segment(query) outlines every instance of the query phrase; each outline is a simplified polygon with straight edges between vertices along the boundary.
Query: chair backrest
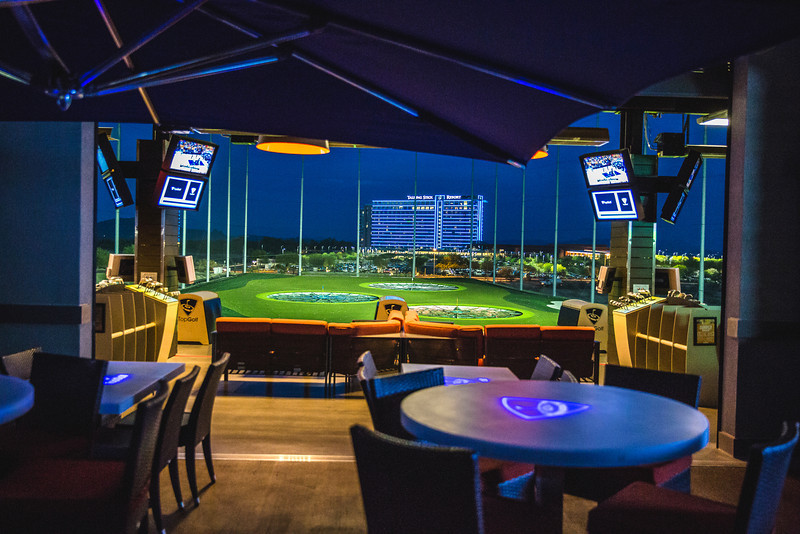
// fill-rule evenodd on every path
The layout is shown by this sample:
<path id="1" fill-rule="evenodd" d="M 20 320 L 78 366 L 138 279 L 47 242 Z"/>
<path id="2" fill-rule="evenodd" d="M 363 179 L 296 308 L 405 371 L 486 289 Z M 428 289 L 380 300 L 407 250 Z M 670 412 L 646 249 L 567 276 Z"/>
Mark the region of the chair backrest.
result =
<path id="1" fill-rule="evenodd" d="M 358 470 L 368 532 L 442 532 L 483 533 L 477 454 L 467 449 L 435 446 L 400 439 L 370 430 L 360 425 L 354 425 L 350 429 Z"/>
<path id="2" fill-rule="evenodd" d="M 533 380 L 556 381 L 561 377 L 563 371 L 560 365 L 546 355 L 542 354 L 539 357 L 530 379 Z"/>
<path id="3" fill-rule="evenodd" d="M 363 382 L 377 377 L 378 372 L 372 356 L 371 351 L 364 351 L 359 357 L 357 361 L 357 366 L 358 370 L 357 375 L 360 381 Z"/>
<path id="4" fill-rule="evenodd" d="M 108 362 L 64 355 L 38 352 L 34 353 L 31 374 L 31 383 L 34 388 L 34 406 L 31 412 L 31 423 L 46 430 L 69 435 L 90 437 L 94 435 L 99 423 L 99 410 Z"/>
<path id="5" fill-rule="evenodd" d="M 194 403 L 191 410 L 187 426 L 188 437 L 189 441 L 194 441 L 194 446 L 210 433 L 210 426 L 217 389 L 220 379 L 230 359 L 230 354 L 225 353 L 220 359 L 210 364 L 203 381 L 199 389 Z"/>
<path id="6" fill-rule="evenodd" d="M 125 493 L 124 497 L 129 503 L 148 486 L 152 472 L 152 466 L 159 434 L 159 427 L 162 417 L 162 407 L 169 391 L 168 382 L 161 380 L 155 396 L 139 403 L 136 412 L 136 417 L 126 462 L 124 483 Z"/>
<path id="7" fill-rule="evenodd" d="M 33 360 L 33 354 L 41 351 L 41 347 L 36 347 L 22 351 L 0 356 L 0 374 L 12 376 L 26 380 L 30 380 Z"/>
<path id="8" fill-rule="evenodd" d="M 364 351 L 359 357 L 357 361 L 357 369 L 356 376 L 363 392 L 371 415 L 373 411 L 373 403 L 372 405 L 373 396 L 369 389 L 369 381 L 377 376 L 377 369 L 375 365 L 370 351 Z"/>
<path id="9" fill-rule="evenodd" d="M 604 384 L 619 387 L 660 395 L 687 404 L 697 409 L 699 403 L 702 377 L 698 375 L 645 369 L 608 364 L 605 368 L 605 375 Z"/>
<path id="10" fill-rule="evenodd" d="M 182 420 L 193 385 L 199 373 L 199 366 L 193 366 L 192 370 L 187 374 L 175 380 L 169 397 L 164 407 L 159 430 L 156 453 L 154 459 L 154 469 L 159 473 L 177 454 Z"/>
<path id="11" fill-rule="evenodd" d="M 795 422 L 791 424 L 784 423 L 781 436 L 775 442 L 751 448 L 737 510 L 735 534 L 770 534 L 773 530 L 784 484 L 791 460 L 792 454 L 800 434 L 800 423 Z"/>
<path id="12" fill-rule="evenodd" d="M 438 367 L 420 371 L 389 376 L 368 380 L 365 395 L 370 395 L 371 412 L 373 427 L 380 432 L 405 439 L 414 439 L 414 437 L 401 426 L 400 405 L 404 398 L 415 391 L 444 384 L 444 377 L 443 368 Z"/>
<path id="13" fill-rule="evenodd" d="M 563 370 L 562 374 L 560 378 L 560 381 L 564 382 L 577 383 L 580 381 L 568 370 Z"/>

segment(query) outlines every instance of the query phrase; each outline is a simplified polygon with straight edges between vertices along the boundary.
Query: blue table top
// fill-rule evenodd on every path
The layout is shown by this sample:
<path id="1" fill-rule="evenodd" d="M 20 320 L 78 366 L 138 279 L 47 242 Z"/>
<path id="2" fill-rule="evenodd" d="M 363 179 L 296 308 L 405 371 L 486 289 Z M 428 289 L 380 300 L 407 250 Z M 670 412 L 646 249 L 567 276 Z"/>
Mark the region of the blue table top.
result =
<path id="1" fill-rule="evenodd" d="M 34 401 L 34 388 L 29 382 L 15 377 L 0 375 L 0 425 L 13 420 L 24 414 L 32 408 Z"/>
<path id="2" fill-rule="evenodd" d="M 663 397 L 617 387 L 558 382 L 519 380 L 429 388 L 410 394 L 401 404 L 403 426 L 420 439 L 443 445 L 466 447 L 488 457 L 562 467 L 620 467 L 672 460 L 698 451 L 708 443 L 709 422 L 701 412 L 686 405 Z"/>
<path id="3" fill-rule="evenodd" d="M 481 366 L 455 365 L 420 364 L 412 363 L 401 363 L 401 371 L 404 373 L 439 367 L 443 368 L 445 380 L 445 385 L 450 385 L 463 384 L 477 382 L 489 382 L 503 380 L 507 380 L 518 381 L 519 379 L 508 367 Z"/>
<path id="4" fill-rule="evenodd" d="M 168 362 L 143 362 L 109 361 L 106 378 L 108 383 L 104 386 L 101 402 L 100 413 L 105 415 L 120 414 L 126 411 L 147 395 L 154 391 L 159 380 L 170 380 L 177 377 L 185 371 L 185 364 Z"/>

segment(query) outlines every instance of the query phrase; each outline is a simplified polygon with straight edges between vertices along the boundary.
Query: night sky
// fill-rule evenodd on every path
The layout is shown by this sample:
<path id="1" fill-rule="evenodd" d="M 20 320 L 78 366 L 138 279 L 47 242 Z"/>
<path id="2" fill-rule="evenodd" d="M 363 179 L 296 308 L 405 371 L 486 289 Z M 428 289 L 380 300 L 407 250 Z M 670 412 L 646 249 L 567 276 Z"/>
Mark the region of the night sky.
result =
<path id="1" fill-rule="evenodd" d="M 495 176 L 498 181 L 497 240 L 499 244 L 520 244 L 523 170 L 506 165 L 477 160 L 385 149 L 334 148 L 329 155 L 301 156 L 264 153 L 253 146 L 229 145 L 229 139 L 216 134 L 211 140 L 220 145 L 211 178 L 212 229 L 225 232 L 228 226 L 228 184 L 230 175 L 230 236 L 241 236 L 244 232 L 246 163 L 249 158 L 248 236 L 298 237 L 299 227 L 301 173 L 304 181 L 303 239 L 331 238 L 356 242 L 357 186 L 360 168 L 361 206 L 379 199 L 403 199 L 414 192 L 415 175 L 417 194 L 469 195 L 474 179 L 474 193 L 482 195 L 487 202 L 484 240 L 491 243 L 493 239 L 495 210 Z M 567 244 L 591 244 L 594 218 L 577 157 L 596 149 L 589 147 L 551 146 L 548 158 L 530 161 L 526 170 L 524 244 L 529 245 L 546 245 L 554 242 L 557 182 L 560 193 L 558 200 L 558 242 Z M 700 252 L 703 175 L 702 170 L 674 227 L 662 221 L 657 224 L 657 249 L 669 252 Z M 706 254 L 720 254 L 722 249 L 725 159 L 706 159 Z M 136 139 L 152 139 L 151 125 L 121 125 L 102 124 L 115 127 L 112 137 L 121 139 L 121 160 L 135 160 Z M 597 150 L 613 150 L 619 146 L 619 117 L 611 112 L 588 117 L 573 126 L 609 127 L 611 142 Z M 725 144 L 726 127 L 701 127 L 690 117 L 689 143 L 694 144 Z M 681 115 L 648 118 L 648 143 L 655 149 L 655 136 L 660 132 L 681 132 Z M 209 195 L 207 191 L 199 210 L 188 214 L 189 229 L 206 230 Z M 98 221 L 114 218 L 113 203 L 98 183 Z M 659 158 L 659 176 L 674 176 L 682 162 L 681 158 Z M 597 244 L 608 245 L 610 222 L 597 223 Z M 121 218 L 134 217 L 134 207 L 120 209 Z M 659 213 L 666 195 L 659 194 Z M 135 182 L 129 181 L 130 190 L 135 191 Z M 209 135 L 193 137 L 208 140 Z"/>

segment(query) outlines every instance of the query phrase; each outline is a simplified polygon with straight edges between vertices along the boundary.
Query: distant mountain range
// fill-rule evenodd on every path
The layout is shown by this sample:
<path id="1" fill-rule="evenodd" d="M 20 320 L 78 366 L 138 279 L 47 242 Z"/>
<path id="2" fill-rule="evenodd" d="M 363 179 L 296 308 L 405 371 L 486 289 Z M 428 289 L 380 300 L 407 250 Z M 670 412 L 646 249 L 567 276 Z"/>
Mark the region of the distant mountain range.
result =
<path id="1" fill-rule="evenodd" d="M 101 245 L 105 242 L 113 241 L 115 237 L 115 219 L 96 222 L 95 229 L 96 238 Z M 120 240 L 126 242 L 133 243 L 135 232 L 135 218 L 121 218 L 119 224 Z M 348 243 L 354 247 L 355 243 L 328 237 L 324 238 L 316 238 L 304 236 L 304 245 L 312 246 L 318 242 L 337 244 Z M 257 242 L 265 239 L 271 241 L 281 241 L 297 243 L 298 237 L 275 238 L 270 236 L 248 235 L 248 243 Z M 187 241 L 205 241 L 208 231 L 188 228 L 187 233 Z M 211 241 L 225 241 L 227 235 L 219 230 L 211 230 Z M 241 238 L 241 235 L 233 235 L 232 239 Z"/>

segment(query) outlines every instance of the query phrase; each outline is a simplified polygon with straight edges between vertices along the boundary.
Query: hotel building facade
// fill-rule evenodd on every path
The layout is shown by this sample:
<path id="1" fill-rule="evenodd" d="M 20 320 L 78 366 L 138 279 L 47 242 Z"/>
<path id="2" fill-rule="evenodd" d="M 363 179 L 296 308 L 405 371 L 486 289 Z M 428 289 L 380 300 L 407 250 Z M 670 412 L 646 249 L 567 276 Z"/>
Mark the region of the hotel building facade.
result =
<path id="1" fill-rule="evenodd" d="M 471 196 L 464 195 L 410 195 L 404 200 L 373 200 L 370 209 L 370 246 L 375 248 L 402 249 L 415 247 L 425 249 L 468 249 L 471 245 L 483 241 L 485 200 L 482 195 Z"/>

